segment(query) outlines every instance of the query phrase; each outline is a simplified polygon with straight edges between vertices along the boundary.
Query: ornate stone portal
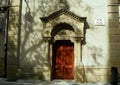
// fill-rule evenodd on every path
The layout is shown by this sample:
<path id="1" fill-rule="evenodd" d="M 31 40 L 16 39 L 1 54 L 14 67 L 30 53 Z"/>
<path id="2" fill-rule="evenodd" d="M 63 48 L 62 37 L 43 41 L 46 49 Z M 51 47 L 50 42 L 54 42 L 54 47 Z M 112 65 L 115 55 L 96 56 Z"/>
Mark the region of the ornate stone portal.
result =
<path id="1" fill-rule="evenodd" d="M 52 80 L 52 72 L 53 58 L 53 54 L 52 50 L 54 47 L 53 43 L 59 40 L 66 40 L 66 41 L 68 40 L 72 42 L 73 44 L 74 42 L 74 60 L 73 58 L 74 62 L 74 68 L 73 66 L 74 72 L 74 77 L 73 79 L 77 81 L 84 81 L 84 72 L 82 64 L 82 52 L 81 48 L 82 44 L 85 44 L 85 37 L 86 29 L 90 28 L 89 27 L 88 24 L 86 20 L 86 17 L 80 17 L 65 9 L 62 9 L 60 10 L 56 12 L 55 12 L 47 17 L 42 17 L 40 18 L 43 23 L 43 30 L 44 28 L 43 37 L 46 41 L 47 40 L 46 44 L 48 48 L 46 49 L 48 49 L 47 54 L 48 54 L 47 58 L 49 63 L 50 63 L 50 75 L 48 79 L 46 80 Z"/>

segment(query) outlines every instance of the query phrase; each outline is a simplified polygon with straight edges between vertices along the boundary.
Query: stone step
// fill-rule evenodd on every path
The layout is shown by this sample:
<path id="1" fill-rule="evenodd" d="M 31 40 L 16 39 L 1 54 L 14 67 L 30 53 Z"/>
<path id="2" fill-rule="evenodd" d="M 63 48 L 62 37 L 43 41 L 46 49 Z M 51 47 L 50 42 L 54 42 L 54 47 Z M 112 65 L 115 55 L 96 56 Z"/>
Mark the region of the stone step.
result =
<path id="1" fill-rule="evenodd" d="M 68 80 L 69 81 L 64 80 L 60 80 L 48 81 L 34 80 L 23 80 L 11 81 L 7 81 L 4 79 L 0 79 L 0 85 L 110 85 L 110 83 L 80 83 L 72 81 L 70 81 Z M 119 85 L 120 85 L 120 83 L 118 84 Z"/>

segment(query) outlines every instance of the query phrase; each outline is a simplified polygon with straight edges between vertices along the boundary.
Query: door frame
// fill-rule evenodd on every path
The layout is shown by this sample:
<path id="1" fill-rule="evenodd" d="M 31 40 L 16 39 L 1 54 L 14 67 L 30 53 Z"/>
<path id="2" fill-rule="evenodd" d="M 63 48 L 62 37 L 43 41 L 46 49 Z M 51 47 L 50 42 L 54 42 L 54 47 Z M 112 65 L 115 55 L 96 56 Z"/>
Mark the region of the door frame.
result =
<path id="1" fill-rule="evenodd" d="M 72 40 L 56 40 L 56 41 L 52 43 L 52 64 L 51 69 L 52 67 L 51 72 L 52 70 L 51 75 L 51 79 L 54 80 L 55 80 L 53 77 L 53 60 L 54 62 L 53 57 L 55 57 L 54 54 L 54 46 L 55 44 L 63 41 L 64 42 L 73 44 L 73 53 L 74 51 L 74 43 L 70 41 Z M 75 69 L 74 64 L 74 59 L 73 60 L 73 65 L 72 69 L 74 70 L 73 73 L 74 71 L 75 73 L 74 67 Z M 69 80 L 74 80 L 74 75 L 72 79 L 66 79 Z M 72 57 L 74 58 L 74 56 Z M 63 77 L 63 79 L 64 79 L 64 78 Z M 61 78 L 61 80 L 62 80 L 62 79 Z"/>
<path id="2" fill-rule="evenodd" d="M 75 37 L 64 39 L 56 39 L 49 37 L 47 39 L 46 46 L 47 46 L 46 50 L 46 54 L 47 54 L 46 58 L 48 62 L 48 68 L 49 68 L 47 73 L 50 75 L 46 76 L 48 77 L 43 80 L 48 80 L 49 81 L 53 80 L 52 75 L 52 60 L 53 54 L 52 56 L 53 52 L 52 53 L 53 46 L 53 42 L 55 42 L 57 40 L 70 40 L 73 44 L 74 42 L 74 79 L 72 80 L 76 81 L 80 81 L 83 82 L 84 80 L 84 76 L 85 76 L 82 62 L 82 41 L 79 39 L 78 39 Z"/>

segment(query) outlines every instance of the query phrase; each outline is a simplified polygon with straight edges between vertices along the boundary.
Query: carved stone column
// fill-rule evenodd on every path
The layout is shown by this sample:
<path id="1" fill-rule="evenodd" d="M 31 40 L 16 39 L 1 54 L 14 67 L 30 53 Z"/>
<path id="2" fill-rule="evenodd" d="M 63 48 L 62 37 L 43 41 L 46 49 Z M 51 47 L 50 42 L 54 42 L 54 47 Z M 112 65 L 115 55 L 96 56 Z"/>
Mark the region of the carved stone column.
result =
<path id="1" fill-rule="evenodd" d="M 50 53 L 51 49 L 50 51 L 51 47 L 50 49 L 50 43 L 51 37 L 43 37 L 43 39 L 45 42 L 46 48 L 44 48 L 45 50 L 45 60 L 43 66 L 43 70 L 44 80 L 50 81 L 51 79 L 51 62 L 50 55 L 51 51 Z M 47 76 L 46 77 L 46 75 L 47 75 Z"/>

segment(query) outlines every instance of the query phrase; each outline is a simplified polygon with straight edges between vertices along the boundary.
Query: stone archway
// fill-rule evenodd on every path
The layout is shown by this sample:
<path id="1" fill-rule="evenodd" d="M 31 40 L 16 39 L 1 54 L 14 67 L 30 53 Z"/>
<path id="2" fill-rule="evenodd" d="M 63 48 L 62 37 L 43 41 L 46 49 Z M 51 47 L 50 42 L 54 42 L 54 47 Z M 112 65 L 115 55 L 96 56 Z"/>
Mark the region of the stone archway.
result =
<path id="1" fill-rule="evenodd" d="M 59 34 L 57 33 L 63 30 L 67 30 L 75 32 L 74 31 L 74 30 L 72 26 L 64 22 L 65 23 L 60 23 L 55 26 L 54 27 L 51 33 L 51 36 L 56 36 L 54 35 Z"/>
<path id="2" fill-rule="evenodd" d="M 75 34 L 74 35 L 74 30 L 72 26 L 66 23 L 60 23 L 56 25 L 51 32 L 52 40 L 53 38 L 52 49 L 52 68 L 51 72 L 52 71 L 51 73 L 52 75 L 52 79 L 74 79 L 74 41 L 73 37 Z"/>
<path id="3" fill-rule="evenodd" d="M 50 52 L 51 69 L 51 79 L 56 79 L 54 78 L 59 79 L 71 79 L 76 80 L 76 68 L 77 64 L 81 65 L 82 67 L 81 58 L 81 40 L 76 39 L 75 34 L 74 28 L 69 24 L 65 23 L 60 23 L 54 26 L 52 31 L 51 32 Z M 69 48 L 71 49 L 67 51 L 70 51 L 72 49 L 73 54 L 70 54 L 73 55 L 74 58 L 71 60 L 70 59 L 71 63 L 71 68 L 69 69 L 72 69 L 71 74 L 69 74 L 69 77 L 64 76 L 60 75 L 59 77 L 59 75 L 55 76 L 53 76 L 55 72 L 53 73 L 54 70 L 53 69 L 54 64 L 53 61 L 54 63 L 53 59 L 55 56 L 55 55 L 57 52 L 55 53 L 53 49 L 57 47 L 58 46 L 54 47 L 56 44 L 56 43 L 62 47 L 62 49 L 59 49 L 58 47 L 58 51 L 60 50 L 63 51 L 63 47 L 65 49 Z M 72 47 L 68 46 L 67 48 L 63 43 L 68 43 L 66 44 L 68 45 L 72 45 Z M 60 53 L 62 54 L 66 54 L 65 50 L 64 49 L 64 53 Z M 63 42 L 62 45 L 60 42 L 62 41 Z M 61 67 L 61 69 L 65 71 L 65 69 L 62 69 Z M 65 72 L 61 72 L 64 74 L 65 74 Z M 54 42 L 54 46 L 53 44 Z M 62 55 L 61 57 L 63 57 Z M 68 56 L 70 57 L 72 56 Z M 65 60 L 64 62 L 66 62 Z M 66 65 L 65 67 L 67 67 Z M 67 42 L 68 41 L 70 42 Z M 57 64 L 57 61 L 56 62 Z"/>
<path id="4" fill-rule="evenodd" d="M 69 40 L 74 41 L 72 40 L 76 38 L 74 38 L 75 36 L 75 32 L 73 28 L 70 24 L 66 23 L 60 23 L 56 25 L 55 25 L 52 30 L 51 33 L 51 37 L 54 41 L 57 40 Z"/>
<path id="5" fill-rule="evenodd" d="M 55 43 L 57 41 L 69 41 L 74 44 L 73 48 L 74 50 L 73 52 L 74 56 L 74 60 L 73 58 L 74 62 L 73 66 L 74 68 L 74 75 L 73 79 L 76 81 L 81 81 L 82 83 L 84 79 L 82 60 L 81 61 L 82 57 L 81 59 L 82 55 L 82 52 L 81 47 L 83 43 L 81 42 L 85 41 L 85 37 L 86 29 L 89 27 L 87 21 L 86 22 L 86 17 L 80 17 L 65 9 L 61 9 L 63 10 L 58 10 L 60 11 L 55 12 L 47 17 L 42 17 L 41 20 L 43 23 L 43 39 L 47 40 L 46 44 L 48 51 L 46 51 L 46 55 L 47 54 L 49 55 L 45 57 L 48 59 L 48 65 L 50 65 L 48 70 L 50 75 L 47 80 L 52 80 L 52 75 L 53 67 L 52 69 L 53 61 L 53 52 L 54 54 L 53 50 L 54 46 L 53 48 L 53 43 Z"/>

